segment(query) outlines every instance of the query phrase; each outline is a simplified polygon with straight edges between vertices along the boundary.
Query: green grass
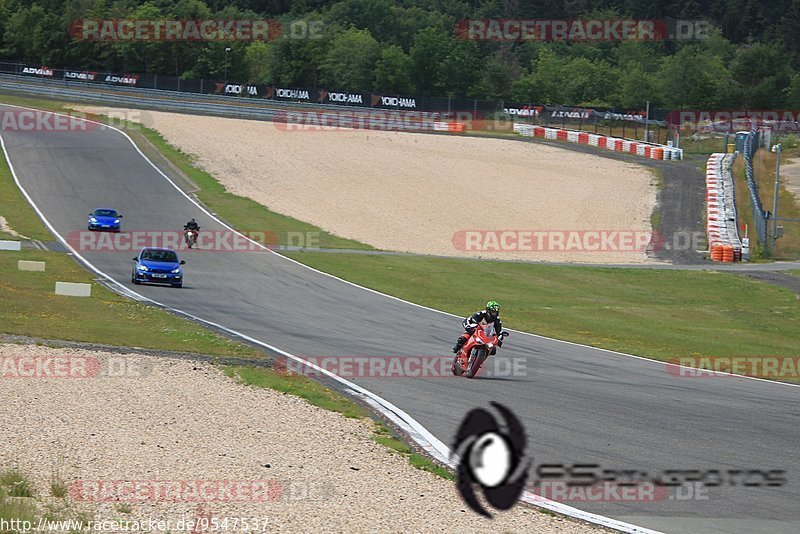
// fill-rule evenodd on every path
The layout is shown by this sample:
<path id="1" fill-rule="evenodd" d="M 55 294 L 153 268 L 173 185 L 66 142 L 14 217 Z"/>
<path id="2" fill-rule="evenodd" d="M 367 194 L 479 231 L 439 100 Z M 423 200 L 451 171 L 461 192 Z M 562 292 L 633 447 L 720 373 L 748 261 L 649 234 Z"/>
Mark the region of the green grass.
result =
<path id="1" fill-rule="evenodd" d="M 16 529 L 5 529 L 1 532 L 21 532 L 23 527 L 22 523 L 27 522 L 31 525 L 27 528 L 34 530 L 41 519 L 46 522 L 62 522 L 71 520 L 87 522 L 92 516 L 85 511 L 79 513 L 69 500 L 66 488 L 61 481 L 58 495 L 52 491 L 52 497 L 38 497 L 33 490 L 33 485 L 26 475 L 16 469 L 0 470 L 0 520 L 4 520 L 10 526 L 11 521 L 15 520 Z"/>
<path id="2" fill-rule="evenodd" d="M 54 239 L 31 207 L 14 181 L 4 156 L 0 158 L 0 213 L 7 221 L 9 226 L 17 233 L 28 238 L 46 241 L 50 241 Z M 0 230 L 0 238 L 7 239 L 19 239 L 19 238 Z"/>
<path id="3" fill-rule="evenodd" d="M 399 256 L 374 256 L 298 252 L 287 255 L 306 264 L 382 292 L 464 317 L 489 299 L 499 300 L 503 306 L 504 324 L 508 327 L 556 338 L 662 360 L 693 354 L 723 356 L 776 355 L 789 356 L 796 355 L 800 329 L 800 312 L 795 295 L 787 290 L 738 275 L 718 272 L 572 267 Z M 511 336 L 507 346 L 512 349 L 514 340 Z M 458 321 L 453 318 L 453 329 L 458 329 Z"/>
<path id="4" fill-rule="evenodd" d="M 409 463 L 414 467 L 418 469 L 432 473 L 447 480 L 454 481 L 456 478 L 453 473 L 430 460 L 427 456 L 416 453 L 411 453 L 408 458 Z"/>
<path id="5" fill-rule="evenodd" d="M 93 276 L 66 254 L 35 250 L 23 250 L 18 252 L 0 251 L 0 270 L 3 274 L 0 284 L 0 332 L 42 338 L 106 344 L 110 345 L 180 351 L 225 356 L 264 357 L 260 351 L 216 334 L 199 325 L 152 306 L 144 305 L 118 295 L 93 281 Z M 55 281 L 92 283 L 92 296 L 87 298 L 70 297 L 54 294 Z M 18 271 L 17 260 L 46 261 L 46 272 Z"/>
<path id="6" fill-rule="evenodd" d="M 352 400 L 314 380 L 302 375 L 277 372 L 271 369 L 241 366 L 227 366 L 223 368 L 226 375 L 236 379 L 247 385 L 271 389 L 303 398 L 313 405 L 328 410 L 339 413 L 349 418 L 362 419 L 369 416 L 367 410 L 363 408 Z"/>
<path id="7" fill-rule="evenodd" d="M 0 487 L 0 520 L 4 520 L 9 523 L 13 520 L 20 522 L 27 521 L 34 525 L 36 524 L 36 505 L 33 499 L 27 498 L 23 499 L 10 497 L 5 488 Z M 2 532 L 14 532 L 5 530 Z"/>
<path id="8" fill-rule="evenodd" d="M 391 450 L 400 454 L 407 455 L 413 451 L 410 446 L 404 442 L 390 435 L 384 435 L 375 433 L 372 438 L 375 442 Z"/>
<path id="9" fill-rule="evenodd" d="M 51 476 L 50 487 L 50 492 L 51 496 L 57 499 L 66 499 L 68 496 L 68 489 L 66 483 L 60 475 L 57 473 Z"/>
<path id="10" fill-rule="evenodd" d="M 735 193 L 740 226 L 746 224 L 750 226 L 751 248 L 751 259 L 765 259 L 765 245 L 760 242 L 754 247 L 756 233 L 753 221 L 752 208 L 746 178 L 744 158 L 739 156 L 734 164 Z M 773 211 L 776 155 L 764 149 L 760 149 L 754 159 L 754 170 L 763 209 Z M 772 221 L 767 221 L 769 235 L 770 259 L 787 260 L 800 258 L 800 223 L 788 221 L 778 221 L 779 226 L 784 226 L 784 236 L 777 240 L 777 252 L 772 250 Z M 778 206 L 778 216 L 786 218 L 800 218 L 800 204 L 791 192 L 785 188 L 785 182 L 783 180 L 779 189 Z M 782 157 L 783 162 L 800 156 L 800 150 L 794 148 L 785 151 Z"/>
<path id="11" fill-rule="evenodd" d="M 774 202 L 774 187 L 777 155 L 765 149 L 760 149 L 754 159 L 754 166 L 762 204 L 765 210 L 773 211 Z M 774 259 L 800 259 L 800 222 L 778 221 L 778 226 L 784 226 L 784 235 L 777 240 L 777 251 L 771 254 Z M 791 192 L 785 188 L 785 177 L 779 188 L 778 205 L 778 217 L 800 219 L 800 204 Z M 785 150 L 781 158 L 784 163 L 799 154 L 797 149 Z M 770 236 L 772 232 L 772 221 L 768 221 Z M 769 247 L 772 248 L 772 241 Z"/>
<path id="12" fill-rule="evenodd" d="M 34 497 L 34 492 L 32 483 L 17 469 L 12 469 L 0 473 L 0 486 L 8 497 Z"/>

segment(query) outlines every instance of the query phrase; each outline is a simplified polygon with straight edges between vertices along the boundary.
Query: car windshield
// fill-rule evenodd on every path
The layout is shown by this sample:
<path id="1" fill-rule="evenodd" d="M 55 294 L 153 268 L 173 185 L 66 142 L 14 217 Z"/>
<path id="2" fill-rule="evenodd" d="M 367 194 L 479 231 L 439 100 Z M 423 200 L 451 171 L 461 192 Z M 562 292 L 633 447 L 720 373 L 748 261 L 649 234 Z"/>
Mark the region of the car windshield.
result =
<path id="1" fill-rule="evenodd" d="M 115 210 L 109 209 L 95 209 L 92 215 L 96 217 L 117 217 L 117 213 Z"/>
<path id="2" fill-rule="evenodd" d="M 177 254 L 171 250 L 167 250 L 145 249 L 141 255 L 141 259 L 149 261 L 171 263 L 177 263 L 178 261 Z"/>

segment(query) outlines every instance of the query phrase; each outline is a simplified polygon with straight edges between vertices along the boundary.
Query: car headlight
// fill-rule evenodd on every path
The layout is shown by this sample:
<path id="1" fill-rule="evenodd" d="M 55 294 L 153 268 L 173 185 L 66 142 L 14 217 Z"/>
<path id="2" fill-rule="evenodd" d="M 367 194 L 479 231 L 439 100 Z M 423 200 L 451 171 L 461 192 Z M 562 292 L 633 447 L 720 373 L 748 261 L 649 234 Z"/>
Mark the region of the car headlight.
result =
<path id="1" fill-rule="evenodd" d="M 120 221 L 119 219 L 115 219 L 115 221 L 113 221 L 117 224 L 121 222 Z"/>
<path id="2" fill-rule="evenodd" d="M 171 271 L 173 274 L 176 274 L 180 272 L 180 267 L 176 268 Z"/>
<path id="3" fill-rule="evenodd" d="M 147 266 L 143 265 L 139 265 L 138 268 L 138 270 L 142 271 L 146 271 L 148 270 Z"/>
<path id="4" fill-rule="evenodd" d="M 94 217 L 90 217 L 90 222 L 97 222 L 97 219 Z"/>

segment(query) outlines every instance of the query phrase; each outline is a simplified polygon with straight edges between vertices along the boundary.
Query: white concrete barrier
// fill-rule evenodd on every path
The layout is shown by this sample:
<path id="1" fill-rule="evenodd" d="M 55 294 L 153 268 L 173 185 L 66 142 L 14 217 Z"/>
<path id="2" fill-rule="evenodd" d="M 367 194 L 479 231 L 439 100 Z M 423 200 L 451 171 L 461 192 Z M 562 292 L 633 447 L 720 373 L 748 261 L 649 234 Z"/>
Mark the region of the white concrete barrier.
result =
<path id="1" fill-rule="evenodd" d="M 0 240 L 0 250 L 11 251 L 21 251 L 21 241 Z"/>
<path id="2" fill-rule="evenodd" d="M 55 289 L 55 294 L 61 295 L 83 297 L 91 297 L 91 284 L 60 282 L 56 282 Z"/>
<path id="3" fill-rule="evenodd" d="M 18 260 L 18 270 L 44 272 L 46 264 L 42 261 L 38 261 Z"/>

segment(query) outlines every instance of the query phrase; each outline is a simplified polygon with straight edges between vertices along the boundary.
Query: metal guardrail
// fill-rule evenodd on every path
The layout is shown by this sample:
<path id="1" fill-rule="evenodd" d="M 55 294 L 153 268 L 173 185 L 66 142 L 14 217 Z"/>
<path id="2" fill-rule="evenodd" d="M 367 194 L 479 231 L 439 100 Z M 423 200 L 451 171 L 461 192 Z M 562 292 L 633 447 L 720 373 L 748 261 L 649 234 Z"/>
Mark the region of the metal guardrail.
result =
<path id="1" fill-rule="evenodd" d="M 333 113 L 340 112 L 344 115 L 369 117 L 379 114 L 384 117 L 395 113 L 406 117 L 423 116 L 430 120 L 413 121 L 413 127 L 403 128 L 403 122 L 399 120 L 397 129 L 420 130 L 434 130 L 433 121 L 437 114 L 429 112 L 409 112 L 396 110 L 295 102 L 271 102 L 244 97 L 211 95 L 162 90 L 146 89 L 107 85 L 101 86 L 94 84 L 40 78 L 20 79 L 19 75 L 0 74 L 0 91 L 10 91 L 64 100 L 166 111 L 271 121 L 280 120 L 290 110 L 320 111 Z"/>
<path id="2" fill-rule="evenodd" d="M 165 99 L 164 91 L 141 89 L 132 94 L 129 88 L 108 86 L 101 88 L 91 87 L 87 84 L 64 83 L 50 80 L 20 81 L 18 77 L 0 74 L 0 90 L 11 91 L 52 98 L 94 103 L 102 103 L 128 107 L 149 108 L 169 111 L 188 112 L 216 115 L 232 116 L 265 120 L 271 120 L 277 113 L 287 108 L 283 108 L 251 105 L 231 105 L 218 97 L 214 98 L 207 95 L 189 95 L 172 92 Z"/>
<path id="3" fill-rule="evenodd" d="M 766 245 L 767 241 L 767 220 L 758 191 L 758 185 L 755 180 L 753 161 L 753 157 L 758 147 L 754 145 L 756 138 L 756 132 L 751 130 L 745 140 L 744 147 L 744 156 L 746 176 L 747 183 L 750 195 L 752 214 L 756 228 L 757 242 L 762 245 Z"/>

